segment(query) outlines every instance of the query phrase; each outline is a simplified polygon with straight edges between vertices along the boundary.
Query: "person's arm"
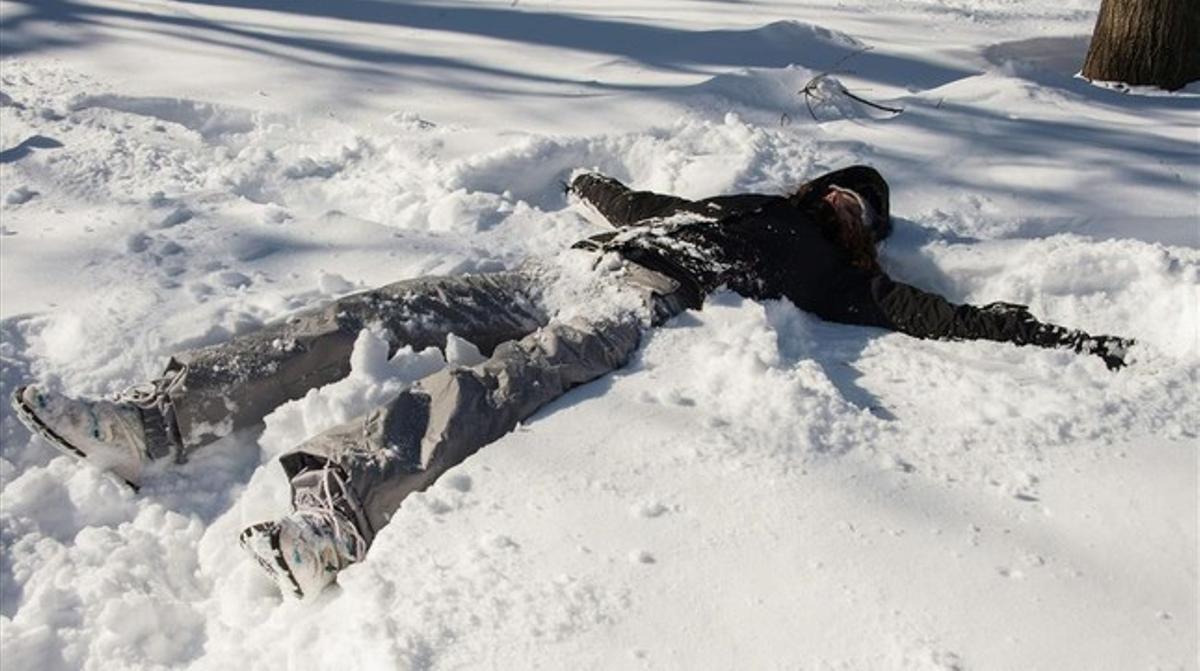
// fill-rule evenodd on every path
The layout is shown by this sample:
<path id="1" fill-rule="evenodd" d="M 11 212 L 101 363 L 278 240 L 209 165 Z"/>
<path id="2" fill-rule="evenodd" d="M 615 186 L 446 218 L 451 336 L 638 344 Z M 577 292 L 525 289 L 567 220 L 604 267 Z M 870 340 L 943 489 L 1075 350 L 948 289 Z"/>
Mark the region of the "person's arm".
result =
<path id="1" fill-rule="evenodd" d="M 574 178 L 567 188 L 568 192 L 581 199 L 601 214 L 609 223 L 618 228 L 638 225 L 648 220 L 666 217 L 683 212 L 690 212 L 708 216 L 716 215 L 721 213 L 699 203 L 675 196 L 645 191 L 634 191 L 617 180 L 597 173 L 583 173 Z"/>
<path id="2" fill-rule="evenodd" d="M 1135 341 L 1113 336 L 1093 336 L 1083 331 L 1039 321 L 1024 306 L 1000 302 L 979 306 L 954 304 L 943 297 L 894 280 L 882 273 L 860 274 L 847 278 L 833 304 L 822 316 L 836 321 L 884 327 L 920 338 L 945 339 L 983 339 L 1050 348 L 1067 348 L 1078 353 L 1098 355 L 1111 371 L 1124 367 L 1127 350 Z"/>

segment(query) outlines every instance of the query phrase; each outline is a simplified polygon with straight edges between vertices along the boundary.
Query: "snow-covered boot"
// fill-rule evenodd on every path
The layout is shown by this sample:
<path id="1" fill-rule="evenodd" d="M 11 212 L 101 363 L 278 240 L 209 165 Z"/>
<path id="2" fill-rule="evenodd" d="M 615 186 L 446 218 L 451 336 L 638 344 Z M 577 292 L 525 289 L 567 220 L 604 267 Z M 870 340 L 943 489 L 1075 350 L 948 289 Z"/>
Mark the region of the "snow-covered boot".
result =
<path id="1" fill-rule="evenodd" d="M 146 409 L 128 401 L 74 399 L 33 385 L 17 388 L 12 397 L 13 408 L 22 423 L 64 454 L 85 460 L 103 470 L 110 471 L 136 488 L 145 466 L 151 459 L 151 437 L 147 433 Z"/>
<path id="2" fill-rule="evenodd" d="M 298 510 L 282 519 L 250 525 L 240 535 L 241 545 L 254 557 L 284 593 L 291 593 L 300 598 L 316 596 L 333 581 L 340 570 L 360 560 L 365 553 L 365 542 L 353 523 L 335 509 L 315 510 Z"/>

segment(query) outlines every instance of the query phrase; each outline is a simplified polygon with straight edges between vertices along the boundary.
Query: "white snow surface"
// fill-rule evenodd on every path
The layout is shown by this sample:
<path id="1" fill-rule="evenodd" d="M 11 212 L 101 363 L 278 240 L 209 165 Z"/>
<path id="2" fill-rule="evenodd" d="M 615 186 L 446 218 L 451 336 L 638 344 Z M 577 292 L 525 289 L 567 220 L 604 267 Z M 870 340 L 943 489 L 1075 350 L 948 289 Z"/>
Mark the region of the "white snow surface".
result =
<path id="1" fill-rule="evenodd" d="M 1094 0 L 665 0 L 649 3 L 562 0 L 394 1 L 243 0 L 181 1 L 3 0 L 0 4 L 0 393 L 32 379 L 77 394 L 103 394 L 156 375 L 170 352 L 218 341 L 341 294 L 413 276 L 505 269 L 528 257 L 548 258 L 597 228 L 559 186 L 576 169 L 600 169 L 637 187 L 696 197 L 739 191 L 783 192 L 820 172 L 860 161 L 877 166 L 892 183 L 896 230 L 881 251 L 892 275 L 962 302 L 1020 302 L 1048 321 L 1138 339 L 1132 366 L 1114 375 L 1097 358 L 988 342 L 939 342 L 824 322 L 783 302 L 753 302 L 725 292 L 650 334 L 630 366 L 567 395 L 403 505 L 364 560 L 315 601 L 284 599 L 236 545 L 240 528 L 287 510 L 287 488 L 274 457 L 318 430 L 362 412 L 445 363 L 442 352 L 403 350 L 389 362 L 378 334 L 359 337 L 351 376 L 276 410 L 261 431 L 227 438 L 180 467 L 158 467 L 138 494 L 33 440 L 5 407 L 0 425 L 0 656 L 4 669 L 602 668 L 607 669 L 1197 669 L 1197 436 L 1200 431 L 1200 88 L 1168 95 L 1093 86 L 1075 77 L 1096 14 Z M 452 362 L 471 363 L 479 354 L 459 339 L 447 348 Z M 839 95 L 840 86 L 903 113 L 871 109 Z"/>

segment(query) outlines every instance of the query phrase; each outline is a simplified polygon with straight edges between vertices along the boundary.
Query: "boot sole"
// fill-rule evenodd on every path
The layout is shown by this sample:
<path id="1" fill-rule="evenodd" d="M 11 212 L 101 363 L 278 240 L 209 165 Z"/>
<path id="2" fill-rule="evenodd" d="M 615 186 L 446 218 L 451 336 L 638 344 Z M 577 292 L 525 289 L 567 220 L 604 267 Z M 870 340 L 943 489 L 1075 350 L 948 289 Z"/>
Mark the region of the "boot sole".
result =
<path id="1" fill-rule="evenodd" d="M 243 548 L 251 554 L 262 568 L 273 578 L 275 583 L 282 589 L 288 587 L 297 598 L 303 598 L 304 594 L 284 558 L 279 543 L 278 534 L 270 529 L 271 522 L 252 525 L 244 530 L 239 537 L 239 542 Z M 247 543 L 248 538 L 258 534 L 263 534 L 268 538 L 271 552 L 270 558 L 264 556 L 254 548 Z M 281 578 L 286 578 L 286 582 Z"/>

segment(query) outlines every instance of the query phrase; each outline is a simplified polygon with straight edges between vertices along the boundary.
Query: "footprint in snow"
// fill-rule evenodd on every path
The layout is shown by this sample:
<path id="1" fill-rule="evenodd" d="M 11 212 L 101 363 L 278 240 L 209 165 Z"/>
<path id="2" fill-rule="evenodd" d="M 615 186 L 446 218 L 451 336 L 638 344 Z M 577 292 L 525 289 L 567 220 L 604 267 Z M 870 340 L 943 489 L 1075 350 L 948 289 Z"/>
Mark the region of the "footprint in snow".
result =
<path id="1" fill-rule="evenodd" d="M 138 253 L 145 252 L 149 247 L 152 241 L 150 237 L 142 233 L 137 233 L 130 236 L 126 239 L 126 248 L 129 253 Z"/>
<path id="2" fill-rule="evenodd" d="M 156 227 L 162 229 L 173 227 L 186 222 L 190 220 L 194 217 L 194 213 L 186 207 L 181 206 L 174 209 L 161 220 L 160 220 Z"/>
<path id="3" fill-rule="evenodd" d="M 657 518 L 668 512 L 668 508 L 660 502 L 656 501 L 641 502 L 633 506 L 631 510 L 634 516 L 645 518 Z"/>
<path id="4" fill-rule="evenodd" d="M 11 163 L 21 159 L 32 153 L 34 149 L 47 149 L 60 148 L 64 146 L 60 141 L 41 135 L 33 135 L 14 147 L 0 152 L 0 164 Z"/>
<path id="5" fill-rule="evenodd" d="M 6 93 L 0 92 L 0 107 L 12 107 L 16 109 L 25 109 L 24 105 L 16 101 Z"/>
<path id="6" fill-rule="evenodd" d="M 39 192 L 22 185 L 10 190 L 4 197 L 4 203 L 11 206 L 16 205 L 20 205 L 25 203 L 40 195 Z"/>
<path id="7" fill-rule="evenodd" d="M 631 563 L 652 564 L 656 563 L 656 558 L 649 552 L 645 550 L 634 550 L 629 553 L 629 559 Z"/>
<path id="8" fill-rule="evenodd" d="M 469 492 L 474 484 L 471 477 L 464 473 L 452 473 L 443 478 L 441 483 L 445 488 L 462 493 Z"/>
<path id="9" fill-rule="evenodd" d="M 235 289 L 250 286 L 253 280 L 248 276 L 242 273 L 235 271 L 224 271 L 216 274 L 216 280 L 221 284 L 227 287 Z"/>

